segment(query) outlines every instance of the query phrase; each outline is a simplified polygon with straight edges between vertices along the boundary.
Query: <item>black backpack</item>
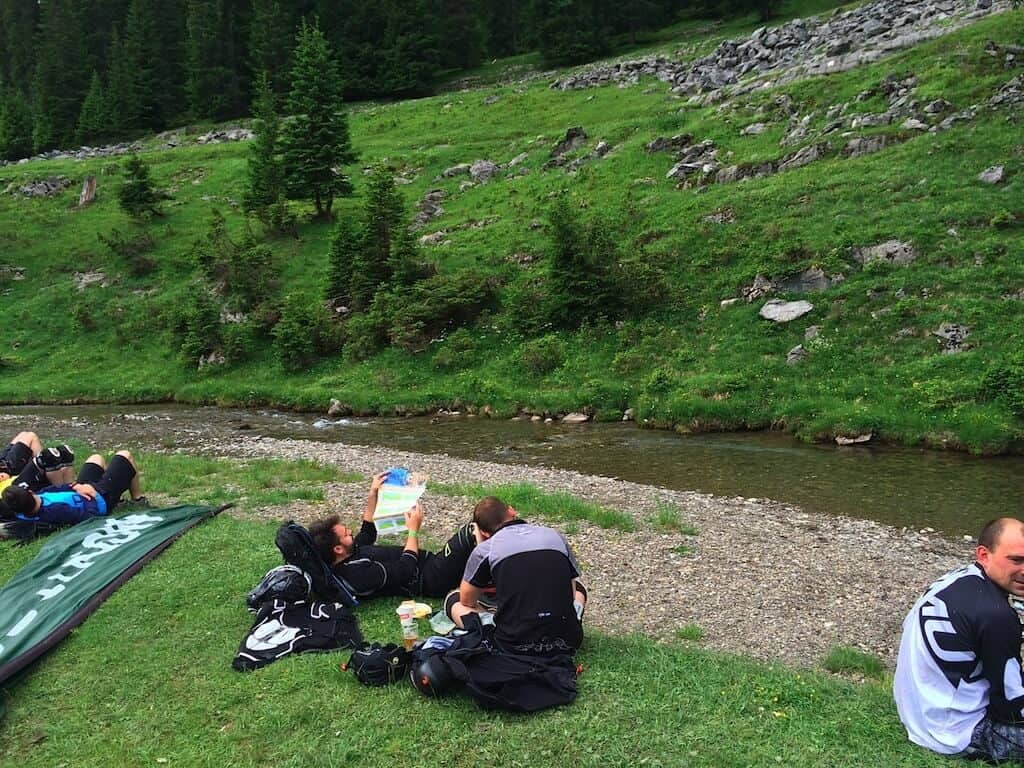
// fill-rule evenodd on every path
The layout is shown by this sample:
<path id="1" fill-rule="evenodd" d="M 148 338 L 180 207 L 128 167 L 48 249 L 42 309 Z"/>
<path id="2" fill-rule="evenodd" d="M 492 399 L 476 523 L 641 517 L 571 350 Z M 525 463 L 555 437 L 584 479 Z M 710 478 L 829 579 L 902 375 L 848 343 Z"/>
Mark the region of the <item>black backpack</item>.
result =
<path id="1" fill-rule="evenodd" d="M 369 686 L 381 686 L 394 683 L 407 676 L 412 657 L 411 653 L 404 648 L 392 643 L 384 645 L 374 643 L 364 645 L 352 653 L 347 663 L 342 666 L 343 671 L 351 669 L 360 683 Z"/>
<path id="2" fill-rule="evenodd" d="M 314 593 L 323 600 L 335 602 L 351 608 L 359 604 L 354 592 L 346 582 L 337 576 L 319 554 L 311 536 L 305 528 L 292 520 L 281 526 L 276 534 L 275 543 L 287 563 L 296 566 L 310 576 Z"/>

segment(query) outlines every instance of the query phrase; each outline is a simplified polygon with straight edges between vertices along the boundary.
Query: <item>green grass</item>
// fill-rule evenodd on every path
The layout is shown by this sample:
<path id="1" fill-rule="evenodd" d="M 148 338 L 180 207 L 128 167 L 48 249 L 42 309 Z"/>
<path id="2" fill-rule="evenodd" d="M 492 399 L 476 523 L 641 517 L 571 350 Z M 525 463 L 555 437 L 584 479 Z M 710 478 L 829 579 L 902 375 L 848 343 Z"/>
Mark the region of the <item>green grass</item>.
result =
<path id="1" fill-rule="evenodd" d="M 880 660 L 875 656 L 852 647 L 842 646 L 837 646 L 832 648 L 822 663 L 823 668 L 829 671 L 839 673 L 855 673 L 870 678 L 880 679 L 883 675 L 884 668 Z"/>
<path id="2" fill-rule="evenodd" d="M 907 742 L 885 685 L 857 684 L 689 648 L 653 644 L 641 638 L 613 638 L 591 631 L 578 660 L 584 665 L 578 700 L 570 707 L 531 716 L 482 713 L 461 696 L 429 701 L 404 684 L 384 689 L 366 689 L 338 667 L 346 652 L 288 658 L 250 675 L 233 672 L 229 663 L 250 623 L 243 595 L 279 558 L 272 543 L 274 526 L 221 517 L 188 533 L 116 593 L 67 640 L 3 693 L 9 712 L 0 726 L 0 765 L 27 768 L 72 764 L 79 767 L 124 765 L 253 766 L 393 766 L 564 765 L 761 766 L 940 766 L 948 763 Z M 363 631 L 368 639 L 393 642 L 399 637 L 391 600 L 380 600 L 357 609 Z M 39 548 L 0 547 L 0 581 L 10 577 Z"/>
<path id="3" fill-rule="evenodd" d="M 323 484 L 327 482 L 364 482 L 361 475 L 340 471 L 335 467 L 307 460 L 253 459 L 234 460 L 178 454 L 145 453 L 135 457 L 142 472 L 143 492 L 176 499 L 178 503 L 203 504 L 233 503 L 241 509 L 282 505 L 295 501 L 324 501 Z"/>
<path id="4" fill-rule="evenodd" d="M 432 187 L 449 191 L 444 214 L 422 231 L 448 230 L 452 245 L 424 248 L 423 254 L 444 276 L 471 270 L 499 284 L 500 305 L 460 335 L 443 333 L 418 354 L 392 347 L 359 364 L 333 351 L 301 373 L 284 373 L 265 334 L 253 337 L 245 360 L 224 371 L 182 363 L 168 321 L 193 298 L 195 266 L 189 252 L 217 207 L 237 238 L 247 223 L 228 201 L 241 197 L 248 149 L 244 144 L 185 146 L 145 154 L 157 184 L 173 190 L 164 218 L 133 224 L 116 207 L 119 160 L 33 162 L 0 169 L 0 185 L 64 173 L 76 183 L 61 196 L 45 200 L 0 196 L 4 262 L 25 268 L 26 279 L 5 284 L 11 326 L 1 350 L 0 401 L 178 401 L 320 409 L 334 396 L 361 413 L 425 412 L 461 401 L 503 417 L 521 410 L 556 413 L 589 408 L 600 418 L 615 419 L 631 407 L 641 423 L 684 431 L 777 428 L 813 441 L 870 430 L 881 440 L 993 453 L 1024 449 L 1024 422 L 1003 397 L 985 388 L 986 373 L 1020 348 L 1024 302 L 1002 298 L 1024 287 L 1024 266 L 1018 247 L 1024 222 L 1020 129 L 1011 114 L 980 109 L 977 119 L 940 134 L 904 135 L 897 124 L 881 129 L 894 143 L 879 153 L 851 160 L 828 159 L 794 171 L 701 191 L 678 190 L 664 177 L 672 158 L 643 151 L 648 140 L 685 131 L 717 141 L 719 157 L 735 164 L 776 160 L 793 149 L 778 146 L 785 122 L 774 101 L 785 94 L 818 130 L 830 105 L 849 102 L 851 111 L 878 111 L 881 100 L 855 101 L 891 73 L 914 72 L 920 102 L 943 96 L 959 108 L 983 103 L 1014 74 L 984 52 L 984 43 L 1017 44 L 1024 36 L 1024 10 L 1015 10 L 849 72 L 753 91 L 727 109 L 682 107 L 663 84 L 552 92 L 545 80 L 506 84 L 390 104 L 358 105 L 350 121 L 361 166 L 385 158 L 416 171 L 412 183 L 400 188 L 409 209 Z M 621 251 L 663 271 L 667 297 L 646 316 L 554 333 L 566 352 L 553 370 L 525 368 L 523 315 L 545 298 L 535 293 L 551 247 L 544 230 L 531 228 L 561 193 L 585 215 L 612 223 Z M 759 303 L 719 307 L 759 274 L 783 278 L 815 265 L 847 280 L 810 299 L 816 308 L 803 320 L 778 326 L 758 319 Z M 280 260 L 278 291 L 323 294 L 330 225 L 306 219 L 310 207 L 298 202 L 299 236 L 269 243 Z M 574 124 L 616 147 L 606 159 L 588 163 L 574 175 L 541 170 L 552 146 Z M 686 21 L 644 50 L 681 50 L 695 56 L 756 25 L 753 16 L 722 28 Z M 444 168 L 483 157 L 503 163 L 525 150 L 527 175 L 459 191 L 459 179 L 434 181 Z M 155 272 L 137 277 L 96 238 L 116 230 L 153 235 Z M 859 267 L 850 249 L 892 238 L 911 240 L 921 255 L 909 268 Z M 944 321 L 970 325 L 969 350 L 945 356 L 931 333 Z M 789 367 L 784 360 L 811 323 L 822 328 L 805 361 Z M 88 172 L 98 176 L 99 199 L 85 210 L 74 210 L 78 185 Z M 354 168 L 355 197 L 337 203 L 339 217 L 359 214 L 366 181 Z M 77 292 L 73 272 L 102 269 L 112 284 Z M 1005 164 L 1008 182 L 994 188 L 974 180 L 982 168 Z M 809 0 L 786 4 L 782 13 L 820 12 L 833 4 Z M 740 136 L 740 128 L 758 119 L 773 124 L 762 136 Z M 706 224 L 703 217 L 728 208 L 736 219 L 731 224 Z M 54 356 L 48 338 L 75 340 Z M 535 254 L 532 266 L 519 266 L 517 253 Z M 463 226 L 493 216 L 497 220 L 481 229 Z M 46 316 L 49 330 L 41 336 L 34 321 Z"/>
<path id="5" fill-rule="evenodd" d="M 692 642 L 698 642 L 704 639 L 704 631 L 699 625 L 691 623 L 683 626 L 675 631 L 674 635 L 677 640 Z"/>
<path id="6" fill-rule="evenodd" d="M 463 496 L 478 499 L 488 496 L 497 496 L 527 517 L 538 516 L 548 521 L 567 522 L 586 520 L 600 527 L 628 531 L 635 530 L 635 525 L 632 516 L 624 512 L 583 501 L 567 493 L 545 491 L 529 483 L 518 483 L 505 485 L 457 484 L 431 484 L 431 490 L 446 495 Z"/>
<path id="7" fill-rule="evenodd" d="M 669 532 L 676 532 L 688 536 L 696 536 L 699 532 L 694 526 L 684 523 L 681 517 L 682 513 L 676 505 L 662 502 L 659 501 L 652 519 L 653 525 L 657 528 Z"/>

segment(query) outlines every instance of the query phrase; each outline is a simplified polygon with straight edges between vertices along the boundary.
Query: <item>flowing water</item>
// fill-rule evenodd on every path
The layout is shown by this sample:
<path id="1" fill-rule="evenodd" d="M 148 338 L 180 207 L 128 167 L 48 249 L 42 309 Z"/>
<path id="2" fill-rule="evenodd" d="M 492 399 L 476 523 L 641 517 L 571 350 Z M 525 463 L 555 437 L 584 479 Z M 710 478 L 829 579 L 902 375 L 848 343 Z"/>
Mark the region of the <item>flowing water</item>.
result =
<path id="1" fill-rule="evenodd" d="M 998 515 L 1024 515 L 1024 457 L 980 458 L 958 453 L 877 446 L 841 447 L 800 443 L 788 435 L 773 433 L 737 433 L 684 436 L 669 432 L 645 430 L 628 423 L 565 425 L 452 416 L 402 418 L 329 419 L 317 414 L 170 405 L 140 406 L 106 406 L 6 406 L 0 416 L 0 429 L 8 436 L 21 429 L 33 429 L 46 441 L 72 437 L 103 448 L 159 449 L 185 445 L 199 433 L 207 440 L 229 441 L 243 434 L 381 446 L 426 453 L 444 453 L 461 458 L 561 468 L 671 488 L 701 491 L 720 495 L 777 499 L 817 513 L 846 515 L 917 528 L 930 527 L 952 535 L 975 533 L 985 521 Z"/>

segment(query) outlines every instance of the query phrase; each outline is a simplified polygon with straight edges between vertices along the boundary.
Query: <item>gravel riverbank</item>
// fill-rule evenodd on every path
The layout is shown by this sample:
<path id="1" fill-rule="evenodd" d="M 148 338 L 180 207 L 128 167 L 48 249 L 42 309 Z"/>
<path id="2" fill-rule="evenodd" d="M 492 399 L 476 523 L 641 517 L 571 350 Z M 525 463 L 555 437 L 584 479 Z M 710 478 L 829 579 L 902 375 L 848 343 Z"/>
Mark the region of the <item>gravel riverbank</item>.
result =
<path id="1" fill-rule="evenodd" d="M 671 638 L 680 628 L 694 623 L 703 630 L 703 646 L 801 666 L 816 666 L 834 645 L 853 646 L 876 655 L 893 666 L 903 617 L 920 592 L 936 577 L 972 556 L 971 545 L 927 533 L 901 530 L 868 521 L 815 515 L 766 499 L 725 498 L 668 490 L 574 472 L 473 461 L 369 447 L 256 437 L 235 439 L 228 455 L 248 457 L 311 458 L 366 475 L 387 466 L 403 465 L 427 472 L 435 482 L 497 484 L 527 481 L 547 490 L 569 492 L 585 500 L 627 512 L 635 518 L 638 531 L 626 534 L 585 523 L 573 524 L 567 534 L 578 555 L 591 596 L 587 624 L 612 633 L 642 633 L 655 638 Z M 348 484 L 329 485 L 325 504 L 302 504 L 287 512 L 307 521 L 333 510 L 356 519 L 365 498 L 365 487 Z M 466 519 L 475 500 L 427 494 L 427 532 L 440 539 Z M 697 529 L 696 536 L 660 530 L 650 520 L 661 503 L 678 508 L 683 523 Z M 224 454 L 223 445 L 197 443 L 194 450 Z M 285 511 L 277 509 L 255 513 L 279 519 Z"/>

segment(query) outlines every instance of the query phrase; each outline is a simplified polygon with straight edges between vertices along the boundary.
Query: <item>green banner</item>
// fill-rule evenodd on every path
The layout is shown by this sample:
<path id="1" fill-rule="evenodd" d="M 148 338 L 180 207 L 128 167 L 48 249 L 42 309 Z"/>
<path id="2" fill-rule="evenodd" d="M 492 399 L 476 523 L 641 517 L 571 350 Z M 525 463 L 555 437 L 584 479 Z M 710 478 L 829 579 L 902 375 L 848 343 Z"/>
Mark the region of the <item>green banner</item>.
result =
<path id="1" fill-rule="evenodd" d="M 52 537 L 33 560 L 18 572 L 0 591 L 0 685 L 57 644 L 104 600 L 184 531 L 218 511 L 210 507 L 180 506 L 168 509 L 150 510 L 88 520 Z"/>

